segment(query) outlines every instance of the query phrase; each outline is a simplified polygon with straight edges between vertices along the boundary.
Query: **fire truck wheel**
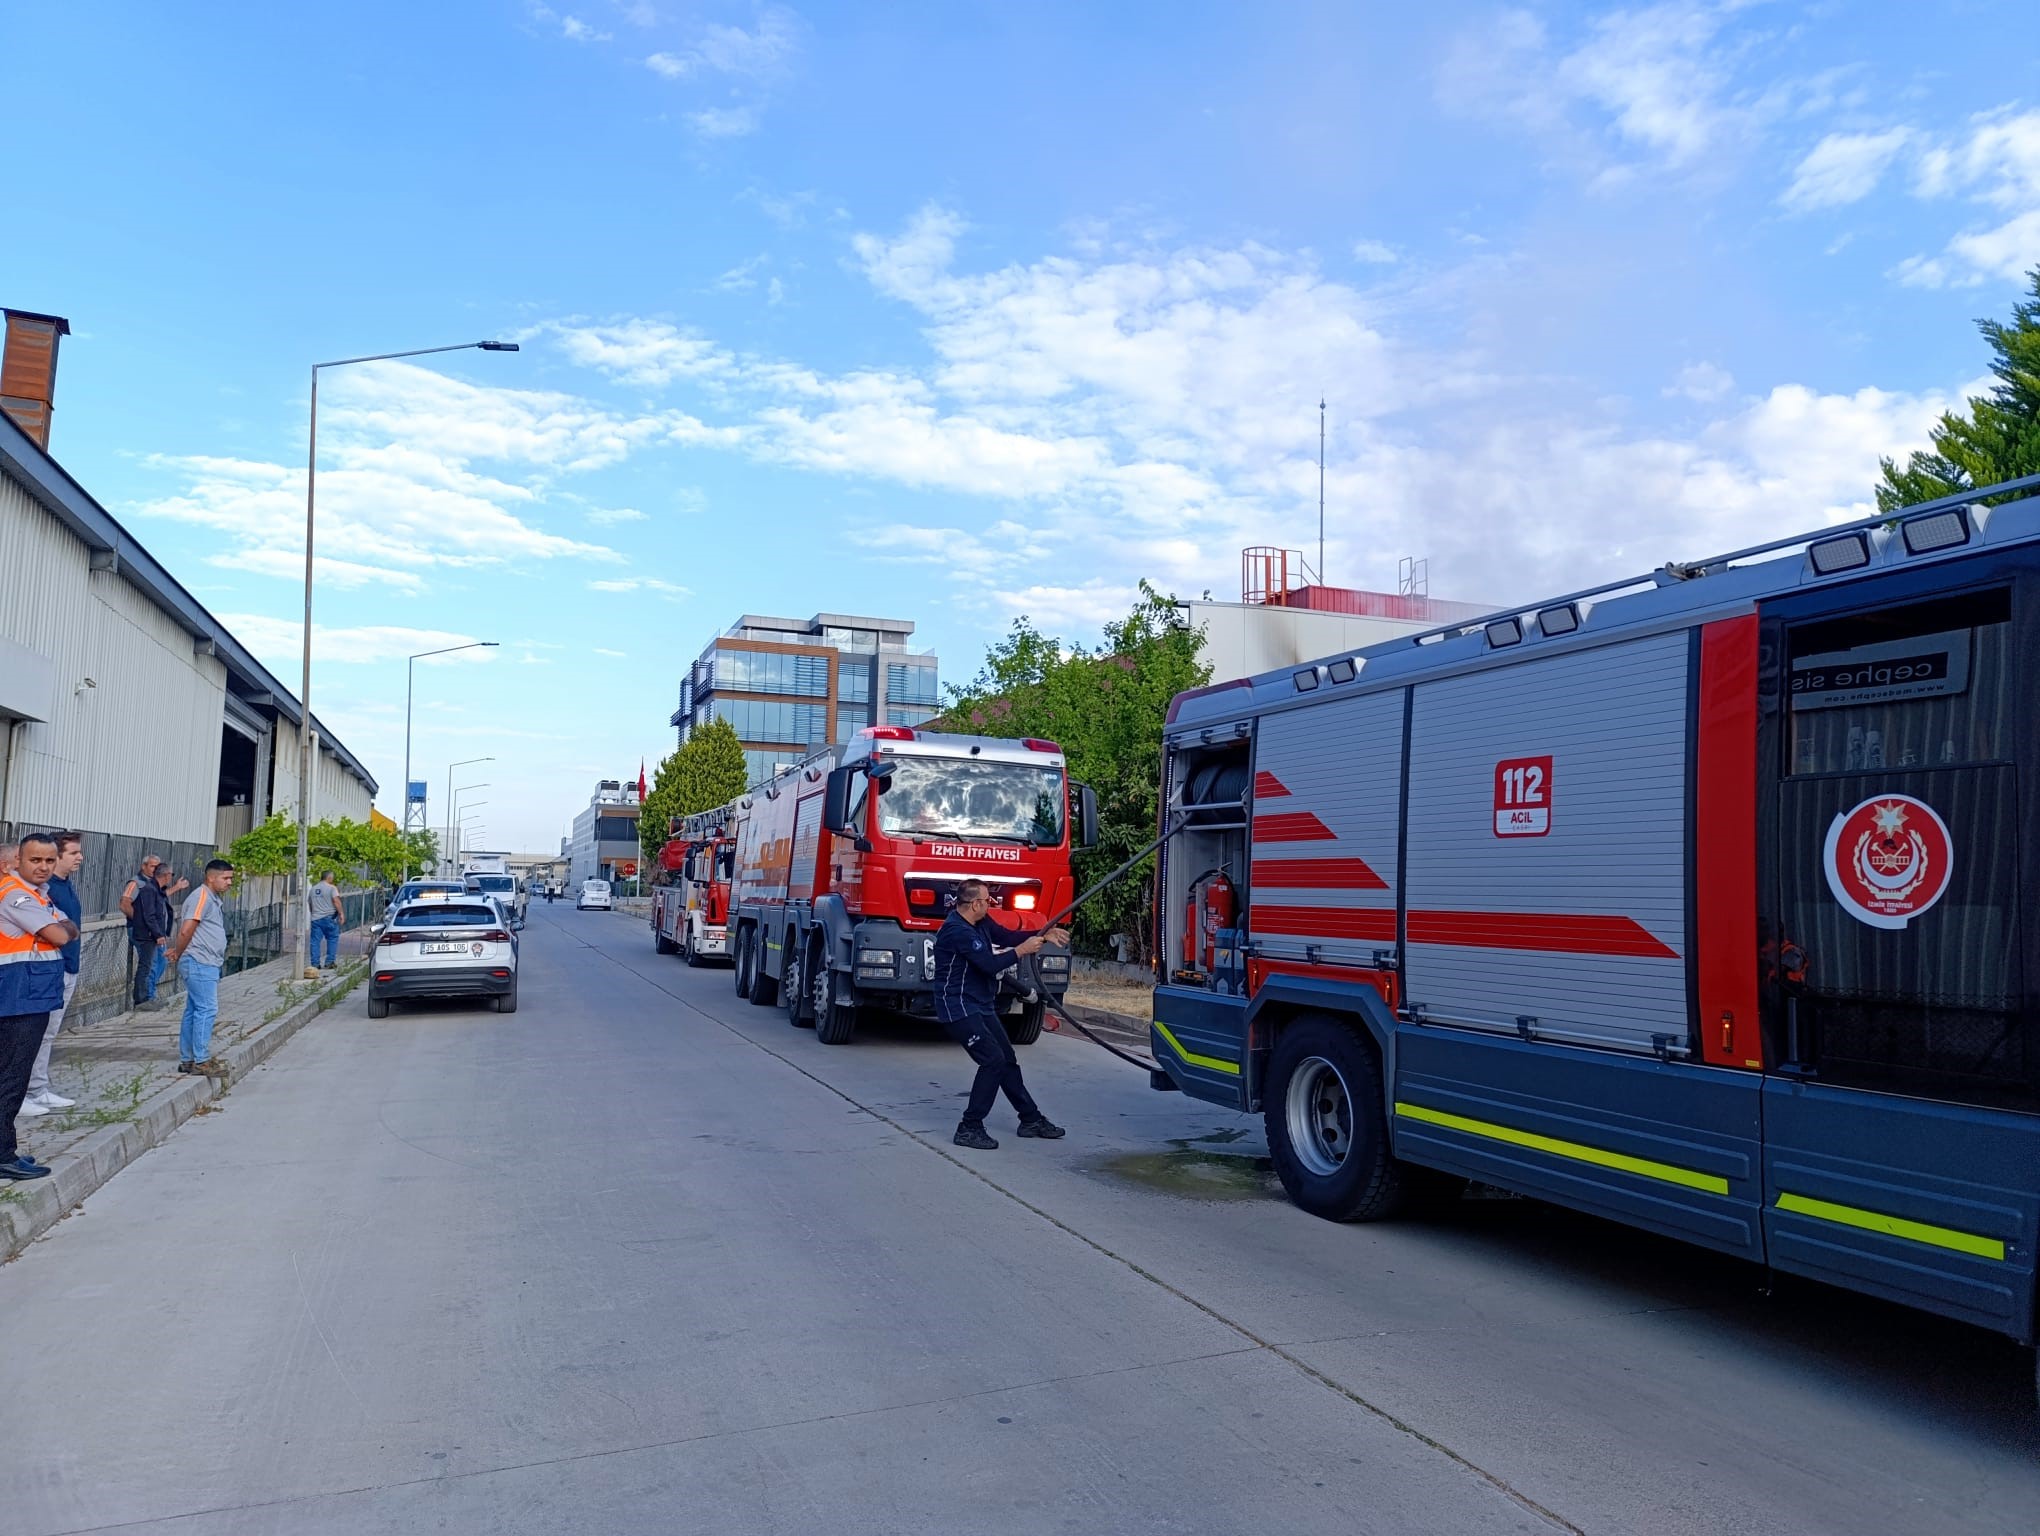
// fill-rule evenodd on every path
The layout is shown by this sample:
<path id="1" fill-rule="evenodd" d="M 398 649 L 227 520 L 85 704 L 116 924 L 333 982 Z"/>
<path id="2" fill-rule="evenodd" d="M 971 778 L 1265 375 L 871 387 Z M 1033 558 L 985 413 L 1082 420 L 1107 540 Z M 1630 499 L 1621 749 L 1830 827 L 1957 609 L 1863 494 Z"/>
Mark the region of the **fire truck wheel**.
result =
<path id="1" fill-rule="evenodd" d="M 1304 1015 L 1285 1028 L 1272 1053 L 1264 1095 L 1266 1134 L 1275 1168 L 1291 1200 L 1301 1208 L 1326 1219 L 1345 1222 L 1381 1219 L 1393 1215 L 1403 1202 L 1403 1170 L 1391 1155 L 1382 1112 L 1383 1092 L 1380 1065 L 1372 1049 L 1350 1027 L 1325 1015 Z"/>
<path id="2" fill-rule="evenodd" d="M 806 1026 L 810 1021 L 807 1015 L 807 994 L 805 988 L 806 962 L 793 933 L 790 929 L 784 941 L 783 953 L 786 957 L 780 992 L 790 1023 L 797 1027 Z"/>
<path id="3" fill-rule="evenodd" d="M 690 927 L 682 943 L 682 955 L 685 962 L 689 967 L 698 967 L 703 963 L 703 959 L 696 945 L 693 931 Z"/>
<path id="4" fill-rule="evenodd" d="M 735 944 L 735 958 L 733 970 L 734 989 L 738 998 L 748 998 L 752 982 L 752 968 L 755 962 L 753 930 L 748 927 L 738 929 Z"/>
<path id="5" fill-rule="evenodd" d="M 809 965 L 809 984 L 810 1006 L 817 1040 L 830 1045 L 849 1043 L 855 1033 L 858 1021 L 858 1010 L 855 1005 L 839 1003 L 836 999 L 832 975 L 818 947 L 811 955 Z"/>
<path id="6" fill-rule="evenodd" d="M 1043 1028 L 1045 1009 L 1045 1002 L 1037 1000 L 1023 1004 L 1019 1012 L 1004 1016 L 1003 1020 L 1010 1043 L 1019 1046 L 1035 1043 L 1039 1038 Z"/>
<path id="7" fill-rule="evenodd" d="M 660 955 L 669 955 L 675 953 L 679 947 L 667 936 L 661 924 L 655 920 L 654 928 L 655 944 L 655 952 Z"/>

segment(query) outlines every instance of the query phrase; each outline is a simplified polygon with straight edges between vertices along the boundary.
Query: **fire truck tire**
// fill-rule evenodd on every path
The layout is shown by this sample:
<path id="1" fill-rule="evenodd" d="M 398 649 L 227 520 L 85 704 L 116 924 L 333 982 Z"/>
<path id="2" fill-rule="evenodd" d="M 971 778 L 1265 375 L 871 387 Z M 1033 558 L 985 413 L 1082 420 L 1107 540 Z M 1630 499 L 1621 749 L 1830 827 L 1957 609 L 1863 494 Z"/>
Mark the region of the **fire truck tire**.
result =
<path id="1" fill-rule="evenodd" d="M 1005 1015 L 1003 1021 L 1009 1041 L 1016 1046 L 1028 1045 L 1036 1042 L 1041 1035 L 1044 1023 L 1045 1003 L 1039 999 L 1024 1004 L 1018 1013 Z"/>
<path id="2" fill-rule="evenodd" d="M 677 952 L 679 947 L 666 934 L 661 924 L 655 922 L 654 930 L 655 942 L 655 952 L 660 955 L 669 955 Z"/>
<path id="3" fill-rule="evenodd" d="M 1383 1090 L 1380 1063 L 1370 1044 L 1339 1020 L 1322 1014 L 1301 1016 L 1286 1027 L 1272 1052 L 1264 1095 L 1266 1135 L 1276 1171 L 1291 1200 L 1305 1211 L 1329 1220 L 1347 1222 L 1379 1220 L 1394 1215 L 1404 1203 L 1406 1169 L 1392 1157 L 1383 1112 Z"/>
<path id="4" fill-rule="evenodd" d="M 779 991 L 790 1023 L 801 1028 L 810 1023 L 807 1013 L 807 998 L 804 979 L 807 973 L 807 962 L 798 946 L 795 934 L 789 929 L 784 941 L 785 964 Z"/>
<path id="5" fill-rule="evenodd" d="M 681 952 L 685 963 L 690 967 L 699 967 L 703 962 L 703 958 L 697 949 L 693 930 L 691 925 L 682 943 Z"/>
<path id="6" fill-rule="evenodd" d="M 810 1007 L 817 1040 L 828 1045 L 848 1044 L 854 1036 L 859 1019 L 856 1005 L 839 1003 L 835 997 L 834 979 L 825 962 L 819 946 L 810 955 L 809 983 Z"/>
<path id="7" fill-rule="evenodd" d="M 733 971 L 734 990 L 739 998 L 748 998 L 752 980 L 752 967 L 754 963 L 753 942 L 753 930 L 747 926 L 737 929 L 735 941 L 735 955 Z"/>

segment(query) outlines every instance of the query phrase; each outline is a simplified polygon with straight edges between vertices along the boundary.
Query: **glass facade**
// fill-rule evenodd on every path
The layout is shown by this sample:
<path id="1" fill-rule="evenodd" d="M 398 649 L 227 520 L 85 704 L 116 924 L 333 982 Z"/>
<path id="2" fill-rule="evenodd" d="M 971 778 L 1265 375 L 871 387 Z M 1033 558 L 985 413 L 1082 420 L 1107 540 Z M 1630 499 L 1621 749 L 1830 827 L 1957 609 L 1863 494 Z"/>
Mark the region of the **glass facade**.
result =
<path id="1" fill-rule="evenodd" d="M 917 726 L 934 717 L 939 712 L 933 708 L 921 707 L 906 707 L 888 706 L 886 713 L 888 724 L 902 726 Z"/>
<path id="2" fill-rule="evenodd" d="M 828 697 L 828 664 L 821 656 L 727 650 L 717 650 L 712 663 L 712 687 L 716 690 L 777 694 L 811 698 Z"/>
<path id="3" fill-rule="evenodd" d="M 712 717 L 728 721 L 741 739 L 748 741 L 779 742 L 801 745 L 817 744 L 828 740 L 828 713 L 825 705 L 759 700 L 717 698 L 711 704 Z"/>
<path id="4" fill-rule="evenodd" d="M 939 687 L 936 666 L 894 662 L 887 662 L 886 667 L 886 702 L 893 705 L 935 705 L 939 703 Z"/>
<path id="5" fill-rule="evenodd" d="M 869 659 L 864 657 L 845 656 L 838 663 L 838 697 L 840 702 L 869 703 L 872 696 L 872 668 Z"/>

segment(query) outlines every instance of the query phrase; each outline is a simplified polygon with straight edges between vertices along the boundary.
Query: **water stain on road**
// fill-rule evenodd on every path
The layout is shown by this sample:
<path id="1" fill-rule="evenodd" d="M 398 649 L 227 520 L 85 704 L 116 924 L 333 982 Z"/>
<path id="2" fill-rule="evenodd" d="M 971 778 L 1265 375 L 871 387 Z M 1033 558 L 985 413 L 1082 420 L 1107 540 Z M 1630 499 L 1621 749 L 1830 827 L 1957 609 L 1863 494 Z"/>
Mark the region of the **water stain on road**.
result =
<path id="1" fill-rule="evenodd" d="M 1269 1157 L 1206 1150 L 1200 1143 L 1228 1144 L 1244 1139 L 1249 1133 L 1243 1129 L 1230 1129 L 1195 1138 L 1171 1139 L 1169 1152 L 1118 1154 L 1090 1165 L 1085 1171 L 1097 1176 L 1175 1198 L 1205 1201 L 1239 1201 L 1281 1197 L 1280 1185 Z"/>

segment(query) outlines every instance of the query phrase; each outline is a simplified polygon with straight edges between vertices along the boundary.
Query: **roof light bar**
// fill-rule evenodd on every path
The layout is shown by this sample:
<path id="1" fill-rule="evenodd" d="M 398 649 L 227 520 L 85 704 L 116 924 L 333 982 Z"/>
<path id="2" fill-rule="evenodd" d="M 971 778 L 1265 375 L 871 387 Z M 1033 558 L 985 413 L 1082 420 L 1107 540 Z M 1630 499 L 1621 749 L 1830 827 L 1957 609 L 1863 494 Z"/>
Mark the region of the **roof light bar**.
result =
<path id="1" fill-rule="evenodd" d="M 1815 573 L 1824 576 L 1864 567 L 1871 562 L 1867 535 L 1861 531 L 1848 535 L 1811 544 L 1807 551 Z"/>
<path id="2" fill-rule="evenodd" d="M 1567 603 L 1540 610 L 1537 615 L 1537 623 L 1540 633 L 1548 638 L 1576 632 L 1580 626 L 1580 614 L 1575 604 Z"/>
<path id="3" fill-rule="evenodd" d="M 1315 691 L 1319 686 L 1320 678 L 1315 666 L 1293 672 L 1293 683 L 1296 690 L 1300 692 Z"/>
<path id="4" fill-rule="evenodd" d="M 1907 554 L 1917 555 L 1960 546 L 1969 542 L 1971 535 L 1969 518 L 1965 507 L 1958 507 L 1908 520 L 1900 526 Z"/>
<path id="5" fill-rule="evenodd" d="M 1030 737 L 1021 739 L 1023 747 L 1031 750 L 1040 752 L 1059 753 L 1062 749 L 1059 744 L 1051 740 Z"/>
<path id="6" fill-rule="evenodd" d="M 1523 638 L 1523 628 L 1520 619 L 1512 617 L 1488 623 L 1485 627 L 1487 642 L 1491 648 L 1499 648 L 1519 644 Z"/>
<path id="7" fill-rule="evenodd" d="M 908 727 L 892 725 L 863 727 L 859 732 L 860 736 L 875 740 L 888 740 L 911 741 L 915 739 L 915 731 Z"/>

